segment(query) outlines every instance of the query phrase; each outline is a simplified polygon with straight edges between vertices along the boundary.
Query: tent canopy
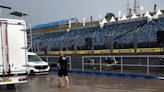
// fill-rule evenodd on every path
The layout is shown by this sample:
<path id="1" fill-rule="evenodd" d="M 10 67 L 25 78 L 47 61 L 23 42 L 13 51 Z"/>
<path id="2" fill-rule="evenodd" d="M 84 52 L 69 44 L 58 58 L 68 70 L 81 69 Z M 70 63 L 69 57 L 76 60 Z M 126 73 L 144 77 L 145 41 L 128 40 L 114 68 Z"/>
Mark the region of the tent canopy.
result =
<path id="1" fill-rule="evenodd" d="M 154 17 L 156 20 L 159 16 L 160 15 L 162 14 L 161 10 L 158 10 L 156 14 L 155 13 Z"/>
<path id="2" fill-rule="evenodd" d="M 127 18 L 124 14 L 121 20 L 127 20 Z"/>
<path id="3" fill-rule="evenodd" d="M 105 17 L 102 21 L 102 23 L 108 23 L 108 22 Z"/>
<path id="4" fill-rule="evenodd" d="M 101 28 L 103 28 L 104 24 L 109 22 L 105 19 L 107 18 L 105 18 L 102 20 L 103 21 L 99 23 Z"/>
<path id="5" fill-rule="evenodd" d="M 135 13 L 134 13 L 131 18 L 132 19 L 138 18 L 138 15 L 137 17 Z"/>
<path id="6" fill-rule="evenodd" d="M 161 10 L 158 10 L 156 14 L 157 15 L 161 15 L 162 14 Z"/>
<path id="7" fill-rule="evenodd" d="M 115 17 L 114 19 L 113 15 L 110 21 L 111 22 L 116 22 Z"/>
<path id="8" fill-rule="evenodd" d="M 153 17 L 149 14 L 148 10 L 144 16 L 145 17 L 151 18 Z"/>

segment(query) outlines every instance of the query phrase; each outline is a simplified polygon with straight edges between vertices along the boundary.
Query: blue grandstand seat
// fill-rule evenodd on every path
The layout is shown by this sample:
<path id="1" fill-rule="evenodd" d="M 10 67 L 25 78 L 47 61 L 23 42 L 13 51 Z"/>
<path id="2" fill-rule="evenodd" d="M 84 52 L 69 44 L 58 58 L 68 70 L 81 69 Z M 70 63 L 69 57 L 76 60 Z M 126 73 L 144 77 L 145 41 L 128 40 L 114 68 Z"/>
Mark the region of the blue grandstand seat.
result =
<path id="1" fill-rule="evenodd" d="M 51 48 L 60 48 L 62 41 L 63 47 L 65 47 L 67 46 L 69 48 L 73 46 L 74 46 L 76 40 L 76 42 L 78 47 L 83 46 L 85 46 L 85 39 L 88 37 L 93 37 L 94 41 L 94 45 L 103 45 L 107 43 L 109 39 L 109 34 L 113 34 L 114 39 L 114 43 L 121 44 L 128 44 L 133 43 L 134 39 L 133 41 L 134 35 L 133 37 L 134 31 L 135 31 L 137 35 L 137 42 L 142 43 L 153 42 L 157 42 L 156 38 L 156 34 L 158 30 L 162 28 L 164 31 L 164 17 L 161 17 L 157 19 L 154 19 L 143 26 L 142 27 L 138 27 L 136 30 L 129 32 L 131 30 L 142 24 L 147 22 L 147 19 L 145 18 L 137 19 L 127 22 L 110 23 L 103 26 L 105 27 L 101 28 L 98 26 L 81 28 L 73 29 L 72 28 L 70 32 L 64 31 L 54 32 L 41 34 L 35 35 L 33 35 L 33 41 L 37 41 L 36 40 L 40 43 L 43 43 L 48 41 L 49 40 L 52 45 Z M 119 37 L 116 40 L 115 38 Z M 40 47 L 43 48 L 44 46 Z M 122 35 L 124 36 L 121 36 Z"/>

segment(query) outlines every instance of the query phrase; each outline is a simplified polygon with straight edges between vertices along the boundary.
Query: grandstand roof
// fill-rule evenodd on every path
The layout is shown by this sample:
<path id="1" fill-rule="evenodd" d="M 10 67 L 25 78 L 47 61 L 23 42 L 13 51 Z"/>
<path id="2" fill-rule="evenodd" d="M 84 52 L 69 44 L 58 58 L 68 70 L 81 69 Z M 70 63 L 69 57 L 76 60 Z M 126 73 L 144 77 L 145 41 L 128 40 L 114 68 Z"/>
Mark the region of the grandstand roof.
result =
<path id="1" fill-rule="evenodd" d="M 32 30 L 43 28 L 54 26 L 57 26 L 61 24 L 69 23 L 69 20 L 74 20 L 76 18 L 72 18 L 70 19 L 66 19 L 53 22 L 42 24 L 37 25 L 32 27 Z"/>

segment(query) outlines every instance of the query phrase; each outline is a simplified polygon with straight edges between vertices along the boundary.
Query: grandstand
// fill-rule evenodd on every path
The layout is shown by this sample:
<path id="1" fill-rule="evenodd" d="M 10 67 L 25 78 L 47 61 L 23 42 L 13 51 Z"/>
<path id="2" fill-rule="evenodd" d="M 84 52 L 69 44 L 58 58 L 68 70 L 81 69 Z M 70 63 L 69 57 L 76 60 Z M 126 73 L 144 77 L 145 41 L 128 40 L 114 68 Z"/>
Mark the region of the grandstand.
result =
<path id="1" fill-rule="evenodd" d="M 33 51 L 50 51 L 50 53 L 54 51 L 59 51 L 61 50 L 69 52 L 72 51 L 71 53 L 78 53 L 77 50 L 84 51 L 92 51 L 89 53 L 97 53 L 100 51 L 101 53 L 105 52 L 112 53 L 126 52 L 130 53 L 143 52 L 163 52 L 163 49 L 161 49 L 162 45 L 158 43 L 157 38 L 157 31 L 164 31 L 164 15 L 160 14 L 155 17 L 150 18 L 151 15 L 142 17 L 138 17 L 124 20 L 117 20 L 116 22 L 112 22 L 106 23 L 101 28 L 100 26 L 98 22 L 98 21 L 93 22 L 89 24 L 89 22 L 86 26 L 82 26 L 82 23 L 78 23 L 75 18 L 68 19 L 64 20 L 41 25 L 35 26 L 32 28 L 33 32 Z M 68 22 L 69 20 L 73 20 L 72 24 L 72 28 L 68 30 L 69 26 Z"/>

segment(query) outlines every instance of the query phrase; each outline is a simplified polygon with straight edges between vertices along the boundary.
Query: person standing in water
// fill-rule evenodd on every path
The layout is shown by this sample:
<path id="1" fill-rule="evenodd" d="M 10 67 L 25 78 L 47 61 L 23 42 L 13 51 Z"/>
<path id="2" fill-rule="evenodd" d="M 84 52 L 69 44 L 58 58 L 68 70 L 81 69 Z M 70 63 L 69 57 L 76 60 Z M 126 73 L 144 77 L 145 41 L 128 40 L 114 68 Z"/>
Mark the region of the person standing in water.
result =
<path id="1" fill-rule="evenodd" d="M 64 87 L 69 88 L 69 84 L 68 71 L 67 63 L 68 61 L 66 57 L 64 56 L 63 52 L 60 52 L 60 58 L 59 56 L 57 65 L 58 69 L 58 85 L 59 87 L 63 87 L 66 86 Z M 65 83 L 62 82 L 62 76 L 64 76 L 64 79 Z"/>

